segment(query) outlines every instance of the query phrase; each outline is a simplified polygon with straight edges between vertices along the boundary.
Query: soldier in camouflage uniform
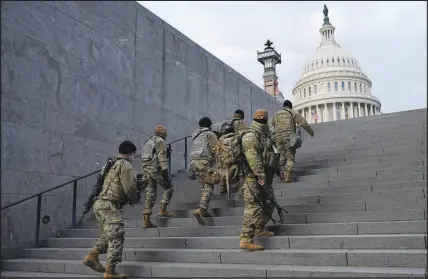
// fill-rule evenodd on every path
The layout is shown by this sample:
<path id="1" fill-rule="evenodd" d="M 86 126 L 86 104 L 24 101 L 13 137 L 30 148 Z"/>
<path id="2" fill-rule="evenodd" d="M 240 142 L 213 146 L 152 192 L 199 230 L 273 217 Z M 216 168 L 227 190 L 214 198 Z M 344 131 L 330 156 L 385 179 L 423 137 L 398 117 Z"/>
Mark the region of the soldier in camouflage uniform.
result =
<path id="1" fill-rule="evenodd" d="M 264 156 L 265 152 L 273 150 L 273 146 L 270 140 L 270 134 L 267 123 L 268 119 L 268 114 L 266 110 L 259 109 L 253 114 L 253 122 L 248 130 L 243 134 L 242 141 L 242 149 L 249 169 L 243 184 L 245 206 L 244 211 L 244 217 L 242 225 L 242 230 L 240 236 L 240 248 L 252 251 L 259 251 L 264 250 L 264 246 L 254 243 L 254 237 L 273 237 L 273 232 L 263 230 L 273 212 L 274 206 L 270 199 L 267 199 L 266 193 L 273 192 L 271 184 L 266 182 L 266 174 L 268 163 Z M 263 207 L 260 205 L 263 201 Z"/>
<path id="2" fill-rule="evenodd" d="M 233 128 L 235 133 L 237 133 L 248 129 L 248 128 L 244 122 L 244 113 L 242 110 L 238 109 L 239 110 L 236 110 L 231 118 L 233 121 Z M 229 182 L 230 184 L 239 183 L 241 178 L 242 170 L 240 169 L 240 165 L 235 164 L 228 168 Z M 227 194 L 226 179 L 227 178 L 223 177 L 219 185 L 221 194 Z M 217 162 L 218 164 L 218 168 L 221 168 L 221 162 Z"/>
<path id="3" fill-rule="evenodd" d="M 200 224 L 204 227 L 205 223 L 203 217 L 210 217 L 210 215 L 207 211 L 210 200 L 213 194 L 213 190 L 214 184 L 220 183 L 221 173 L 213 168 L 215 157 L 215 147 L 217 143 L 217 137 L 210 129 L 212 122 L 207 116 L 200 119 L 199 124 L 200 128 L 194 132 L 192 136 L 193 142 L 192 148 L 190 154 L 190 160 L 191 158 L 190 166 L 198 179 L 202 186 L 201 197 L 198 209 L 195 210 L 193 214 Z"/>
<path id="4" fill-rule="evenodd" d="M 143 172 L 149 176 L 146 191 L 145 203 L 143 213 L 143 228 L 152 228 L 157 227 L 151 223 L 150 217 L 152 213 L 152 209 L 156 201 L 157 193 L 157 186 L 158 182 L 164 189 L 163 196 L 160 205 L 160 211 L 159 216 L 166 217 L 171 217 L 174 215 L 166 210 L 167 205 L 169 204 L 173 194 L 174 188 L 171 183 L 168 170 L 167 153 L 165 142 L 167 135 L 167 130 L 164 126 L 158 125 L 155 129 L 155 133 L 147 138 L 147 139 L 143 145 L 141 159 Z"/>
<path id="5" fill-rule="evenodd" d="M 289 144 L 290 136 L 296 133 L 296 124 L 303 127 L 313 138 L 314 132 L 305 119 L 298 113 L 292 109 L 292 103 L 287 99 L 283 104 L 283 109 L 275 113 L 270 122 L 270 126 L 275 132 L 275 143 L 277 148 L 280 153 L 280 165 L 281 179 L 284 179 L 286 183 L 291 183 L 293 180 L 293 174 L 295 162 L 295 157 L 296 149 L 290 147 Z"/>
<path id="6" fill-rule="evenodd" d="M 93 204 L 93 211 L 100 227 L 101 231 L 101 236 L 98 240 L 90 253 L 83 259 L 83 264 L 98 272 L 104 272 L 104 278 L 128 278 L 123 274 L 118 274 L 115 270 L 115 266 L 121 262 L 123 247 L 125 230 L 122 215 L 122 207 L 128 203 L 133 205 L 138 203 L 138 197 L 137 178 L 131 163 L 135 155 L 136 149 L 135 145 L 129 141 L 124 141 L 119 147 L 119 152 L 114 163 L 105 178 L 99 197 Z M 99 261 L 98 255 L 107 253 L 107 268 L 104 268 Z"/>

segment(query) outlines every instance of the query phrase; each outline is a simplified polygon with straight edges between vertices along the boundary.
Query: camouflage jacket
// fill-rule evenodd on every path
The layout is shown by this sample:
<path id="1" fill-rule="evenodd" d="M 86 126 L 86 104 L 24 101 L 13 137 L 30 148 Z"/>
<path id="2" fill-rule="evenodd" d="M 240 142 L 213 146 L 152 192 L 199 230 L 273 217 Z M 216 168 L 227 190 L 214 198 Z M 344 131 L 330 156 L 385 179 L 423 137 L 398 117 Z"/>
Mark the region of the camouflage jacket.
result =
<path id="1" fill-rule="evenodd" d="M 250 127 L 244 134 L 242 138 L 242 146 L 244 154 L 250 170 L 249 177 L 256 177 L 260 179 L 266 179 L 266 171 L 267 163 L 264 157 L 264 152 L 267 146 L 273 149 L 271 140 L 270 139 L 270 134 L 268 130 L 268 126 L 261 124 L 257 122 L 253 121 Z"/>
<path id="2" fill-rule="evenodd" d="M 287 107 L 286 107 L 281 110 L 275 113 L 271 119 L 269 124 L 271 131 L 275 133 L 275 136 L 282 136 L 287 134 L 296 132 L 296 124 L 304 128 L 310 135 L 314 134 L 312 129 L 305 119 L 300 114 L 293 110 Z"/>
<path id="3" fill-rule="evenodd" d="M 106 176 L 102 187 L 100 195 L 100 199 L 108 200 L 119 203 L 122 206 L 128 203 L 133 204 L 137 204 L 137 193 L 138 191 L 136 174 L 131 163 L 125 159 L 124 155 L 118 154 L 115 158 L 120 159 L 115 162 Z"/>
<path id="4" fill-rule="evenodd" d="M 160 135 L 156 134 L 152 134 L 154 135 L 149 136 L 146 141 L 143 145 L 142 150 L 141 161 L 143 165 L 148 165 L 148 164 L 152 165 L 157 168 L 161 168 L 163 170 L 167 170 L 168 168 L 167 151 L 164 138 Z"/>

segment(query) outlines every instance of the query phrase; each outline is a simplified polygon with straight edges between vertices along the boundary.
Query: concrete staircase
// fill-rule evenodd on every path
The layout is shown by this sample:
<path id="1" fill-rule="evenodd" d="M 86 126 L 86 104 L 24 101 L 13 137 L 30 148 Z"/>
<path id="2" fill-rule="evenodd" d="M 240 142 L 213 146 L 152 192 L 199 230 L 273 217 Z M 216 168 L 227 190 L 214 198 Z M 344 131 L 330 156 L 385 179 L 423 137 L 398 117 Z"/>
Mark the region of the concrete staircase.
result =
<path id="1" fill-rule="evenodd" d="M 192 215 L 200 196 L 200 187 L 197 182 L 187 180 L 183 172 L 174 177 L 176 191 L 169 209 L 175 209 L 176 218 L 154 218 L 159 228 L 143 230 L 141 226 L 142 205 L 124 209 L 126 224 L 126 237 L 123 261 L 118 270 L 126 273 L 131 277 L 257 277 L 261 278 L 282 277 L 425 277 L 427 261 L 427 223 L 426 219 L 427 171 L 427 140 L 426 109 L 313 125 L 317 137 L 312 139 L 306 136 L 303 147 L 298 151 L 295 184 L 286 184 L 276 181 L 274 187 L 278 201 L 288 212 L 284 225 L 268 227 L 276 233 L 273 238 L 258 239 L 267 249 L 261 252 L 248 252 L 238 249 L 244 202 L 235 195 L 229 200 L 219 195 L 217 187 L 210 211 L 214 217 L 206 220 L 209 226 L 200 227 Z M 2 261 L 2 277 L 102 277 L 81 264 L 84 255 L 89 251 L 99 235 L 95 221 L 88 221 L 79 228 L 59 231 L 58 237 L 44 240 L 42 248 L 23 249 L 21 258 Z"/>

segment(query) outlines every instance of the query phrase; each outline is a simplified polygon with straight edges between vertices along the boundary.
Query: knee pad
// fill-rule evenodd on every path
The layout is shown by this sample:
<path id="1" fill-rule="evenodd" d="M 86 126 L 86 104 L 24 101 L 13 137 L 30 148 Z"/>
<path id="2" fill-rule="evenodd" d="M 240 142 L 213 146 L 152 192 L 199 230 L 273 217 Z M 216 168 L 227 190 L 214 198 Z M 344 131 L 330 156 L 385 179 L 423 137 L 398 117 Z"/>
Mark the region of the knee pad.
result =
<path id="1" fill-rule="evenodd" d="M 107 233 L 109 239 L 122 239 L 124 238 L 125 230 L 124 223 L 122 222 L 118 223 L 114 223 L 108 224 L 108 228 Z"/>

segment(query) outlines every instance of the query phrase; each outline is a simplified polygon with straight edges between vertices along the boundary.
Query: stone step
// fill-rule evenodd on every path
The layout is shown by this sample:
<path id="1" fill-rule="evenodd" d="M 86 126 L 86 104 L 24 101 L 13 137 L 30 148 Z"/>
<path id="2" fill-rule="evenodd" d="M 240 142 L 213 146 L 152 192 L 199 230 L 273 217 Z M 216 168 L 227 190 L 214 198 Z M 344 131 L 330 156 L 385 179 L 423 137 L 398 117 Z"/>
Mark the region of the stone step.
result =
<path id="1" fill-rule="evenodd" d="M 223 277 L 246 278 L 310 277 L 318 276 L 327 277 L 424 277 L 425 272 L 425 268 L 369 267 L 341 266 L 321 266 L 279 265 L 270 264 L 266 265 L 214 263 L 198 263 L 196 266 L 194 263 L 158 262 L 147 262 L 124 261 L 117 267 L 117 271 L 128 275 L 128 278 L 173 277 L 195 278 L 196 277 Z M 9 270 L 25 270 L 29 272 L 36 270 L 40 272 L 61 272 L 71 274 L 84 274 L 98 276 L 101 275 L 82 265 L 81 260 L 37 259 L 14 259 L 5 261 L 2 264 L 4 269 Z"/>
<path id="2" fill-rule="evenodd" d="M 336 177 L 332 178 L 326 177 L 320 177 L 317 179 L 315 178 L 319 176 L 311 176 L 295 177 L 296 180 L 304 179 L 304 181 L 294 181 L 298 183 L 285 184 L 290 188 L 296 188 L 294 187 L 302 188 L 307 187 L 311 188 L 326 187 L 347 186 L 364 185 L 371 185 L 379 183 L 383 183 L 403 181 L 407 181 L 424 180 L 424 174 L 427 174 L 426 170 L 419 169 L 424 172 L 410 173 L 391 173 L 390 175 L 374 176 L 368 180 L 367 177 L 362 176 L 363 174 L 359 173 L 354 177 Z M 189 183 L 180 179 L 176 181 L 172 180 L 174 185 L 179 185 L 179 188 L 183 190 L 197 190 L 201 188 L 200 184 L 196 181 L 192 181 L 192 183 Z M 280 181 L 277 176 L 275 178 L 273 186 L 275 190 L 277 185 L 284 185 L 284 182 Z"/>
<path id="3" fill-rule="evenodd" d="M 418 220 L 416 221 L 397 221 L 375 222 L 358 222 L 336 223 L 318 223 L 300 224 L 268 225 L 268 229 L 272 231 L 277 235 L 283 235 L 287 236 L 294 235 L 338 235 L 361 234 L 427 234 L 427 224 L 426 220 Z M 126 232 L 126 237 L 179 237 L 183 236 L 188 237 L 225 236 L 238 236 L 241 230 L 241 224 L 233 226 L 222 226 L 190 227 L 161 227 L 148 229 L 136 228 L 125 228 Z M 71 229 L 61 230 L 56 237 L 67 238 L 96 238 L 100 236 L 100 230 L 98 229 Z"/>
<path id="4" fill-rule="evenodd" d="M 6 271 L 2 270 L 1 273 L 1 278 L 24 278 L 22 277 L 28 278 L 26 277 L 35 278 L 39 277 L 43 278 L 52 277 L 58 278 L 61 277 L 72 278 L 89 277 L 93 278 L 94 277 L 99 277 L 95 275 L 83 274 L 62 273 L 48 273 L 33 271 L 35 272 L 14 271 Z"/>
<path id="5" fill-rule="evenodd" d="M 340 187 L 329 187 L 293 189 L 287 190 L 281 190 L 275 185 L 274 192 L 277 202 L 281 205 L 292 205 L 310 203 L 319 203 L 349 201 L 397 200 L 403 198 L 404 200 L 411 199 L 426 198 L 426 187 L 423 183 L 412 183 L 393 185 L 381 185 L 373 190 L 372 185 L 363 185 Z M 180 211 L 197 208 L 201 196 L 200 191 L 195 191 L 190 195 L 179 198 L 173 196 L 173 199 L 167 208 L 172 211 Z M 245 203 L 240 194 L 233 194 L 229 200 L 226 196 L 215 194 L 210 203 L 210 208 L 243 207 Z M 125 207 L 124 212 L 141 212 L 143 205 L 132 207 Z M 284 182 L 280 187 L 283 189 L 287 187 Z M 402 187 L 395 190 L 394 187 Z M 144 198 L 139 202 L 144 202 Z"/>
<path id="6" fill-rule="evenodd" d="M 384 234 L 380 235 L 332 235 L 294 236 L 276 236 L 272 238 L 260 238 L 257 242 L 270 249 L 421 249 L 426 247 L 426 235 L 422 234 Z M 239 241 L 239 236 L 220 236 L 218 237 L 126 237 L 124 245 L 125 248 L 171 248 L 194 249 L 227 249 L 231 247 L 235 247 Z M 43 247 L 54 248 L 92 248 L 95 244 L 98 238 L 50 238 L 44 242 Z"/>
<path id="7" fill-rule="evenodd" d="M 366 249 L 368 250 L 352 249 L 269 249 L 259 253 L 251 253 L 238 249 L 239 243 L 236 244 L 237 249 L 164 249 L 142 248 L 124 248 L 122 259 L 128 261 L 142 261 L 203 263 L 246 264 L 276 265 L 280 264 L 291 265 L 348 266 L 396 267 L 425 267 L 427 260 L 427 253 L 426 249 Z M 32 248 L 22 250 L 22 256 L 26 258 L 75 260 L 82 259 L 92 248 Z M 100 255 L 101 259 L 105 258 L 105 255 Z"/>
<path id="8" fill-rule="evenodd" d="M 415 160 L 417 161 L 400 162 L 402 161 L 393 162 L 389 164 L 361 164 L 353 166 L 326 167 L 322 168 L 321 165 L 315 165 L 312 167 L 296 167 L 294 171 L 295 176 L 312 175 L 334 174 L 343 173 L 347 173 L 355 171 L 379 170 L 390 169 L 403 168 L 420 167 L 424 166 L 423 160 Z"/>
<path id="9" fill-rule="evenodd" d="M 324 213 L 304 213 L 284 214 L 284 224 L 290 224 L 317 223 L 331 223 L 354 222 L 368 222 L 397 221 L 425 220 L 425 211 L 422 209 L 402 209 L 398 210 L 361 211 L 332 212 Z M 192 227 L 199 226 L 195 218 L 165 218 L 161 217 L 156 219 L 156 224 L 161 227 Z M 223 216 L 219 217 L 205 218 L 206 226 L 226 226 L 241 225 L 243 216 Z M 142 226 L 142 219 L 129 219 L 125 221 L 125 227 L 130 228 L 138 228 Z M 88 222 L 82 224 L 79 228 L 97 228 L 98 224 L 95 222 Z M 276 209 L 272 217 L 272 218 L 278 221 L 279 219 Z"/>
<path id="10" fill-rule="evenodd" d="M 339 212 L 348 211 L 372 211 L 383 210 L 406 209 L 427 209 L 427 198 L 403 198 L 405 199 L 393 200 L 382 200 L 358 201 L 338 202 L 316 203 L 312 203 L 292 204 L 279 202 L 283 209 L 291 214 L 298 213 L 323 213 L 341 211 Z M 239 207 L 217 208 L 210 207 L 208 211 L 213 217 L 228 216 L 243 216 L 244 207 Z M 137 219 L 142 218 L 142 208 L 131 208 L 124 210 L 123 218 L 128 220 L 131 219 Z M 187 210 L 169 210 L 174 213 L 176 218 L 181 218 L 192 217 L 195 209 L 191 209 Z M 157 218 L 154 213 L 153 218 Z"/>
<path id="11" fill-rule="evenodd" d="M 380 178 L 387 177 L 398 174 L 406 174 L 421 173 L 426 172 L 426 166 L 418 166 L 416 167 L 409 167 L 393 168 L 381 169 L 361 170 L 346 170 L 339 173 L 315 174 L 311 175 L 297 176 L 295 179 L 298 181 L 314 181 L 345 178 L 358 178 L 363 177 L 367 178 L 376 177 Z"/>

